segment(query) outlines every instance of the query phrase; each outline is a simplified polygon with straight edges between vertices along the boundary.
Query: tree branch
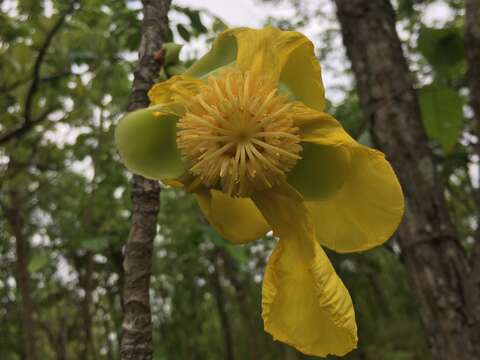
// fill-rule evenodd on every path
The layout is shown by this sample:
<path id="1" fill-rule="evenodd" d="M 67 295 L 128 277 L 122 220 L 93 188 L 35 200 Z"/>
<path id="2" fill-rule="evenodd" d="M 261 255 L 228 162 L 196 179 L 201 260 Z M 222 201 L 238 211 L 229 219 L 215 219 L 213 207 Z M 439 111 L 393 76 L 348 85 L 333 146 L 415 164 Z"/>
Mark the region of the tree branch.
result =
<path id="1" fill-rule="evenodd" d="M 32 79 L 30 78 L 25 78 L 16 81 L 10 84 L 8 84 L 2 87 L 0 87 L 0 94 L 5 93 L 7 93 L 28 82 Z M 48 82 L 53 81 L 57 79 L 71 75 L 73 73 L 69 70 L 55 74 L 47 75 L 39 79 L 39 82 Z"/>
<path id="2" fill-rule="evenodd" d="M 48 49 L 54 37 L 59 31 L 65 22 L 66 17 L 74 11 L 77 1 L 72 1 L 70 6 L 61 14 L 54 25 L 47 34 L 43 44 L 40 48 L 36 59 L 34 65 L 32 79 L 31 83 L 26 96 L 24 108 L 24 122 L 30 122 L 32 118 L 32 105 L 34 96 L 38 88 L 39 83 L 40 79 L 40 70 L 45 58 Z"/>
<path id="3" fill-rule="evenodd" d="M 44 110 L 39 116 L 32 120 L 28 122 L 24 122 L 15 128 L 8 131 L 0 135 L 0 145 L 8 142 L 14 138 L 18 138 L 22 136 L 32 128 L 39 123 L 47 119 L 49 115 L 58 108 L 53 106 Z"/>
<path id="4" fill-rule="evenodd" d="M 39 50 L 33 66 L 32 79 L 25 98 L 23 113 L 23 122 L 12 130 L 10 130 L 0 134 L 0 145 L 7 142 L 14 138 L 20 137 L 35 125 L 46 119 L 48 115 L 52 110 L 51 108 L 45 111 L 36 118 L 33 117 L 32 112 L 34 97 L 38 89 L 39 83 L 42 81 L 50 81 L 60 77 L 65 76 L 65 72 L 55 75 L 48 76 L 43 78 L 40 77 L 40 72 L 42 64 L 44 63 L 45 57 L 54 37 L 59 31 L 65 22 L 67 16 L 73 12 L 78 1 L 72 1 L 69 7 L 63 12 L 59 16 L 54 25 L 47 34 L 45 39 Z M 7 86 L 3 90 L 9 91 L 29 80 L 19 80 L 12 84 Z"/>

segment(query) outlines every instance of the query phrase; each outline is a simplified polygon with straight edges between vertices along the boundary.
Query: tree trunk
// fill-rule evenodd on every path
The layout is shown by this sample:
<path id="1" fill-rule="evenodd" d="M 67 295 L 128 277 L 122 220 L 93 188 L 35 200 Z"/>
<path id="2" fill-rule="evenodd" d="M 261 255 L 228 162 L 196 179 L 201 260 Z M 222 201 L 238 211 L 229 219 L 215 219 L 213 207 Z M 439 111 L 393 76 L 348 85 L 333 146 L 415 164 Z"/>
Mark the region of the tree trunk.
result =
<path id="1" fill-rule="evenodd" d="M 33 308 L 31 299 L 30 280 L 30 275 L 28 270 L 30 245 L 24 234 L 24 225 L 20 205 L 21 201 L 19 193 L 15 190 L 10 190 L 10 203 L 6 213 L 8 223 L 15 238 L 16 252 L 16 262 L 17 272 L 16 280 L 20 295 L 20 308 L 23 348 L 24 360 L 36 360 L 33 312 Z"/>
<path id="2" fill-rule="evenodd" d="M 372 135 L 378 146 L 386 153 L 401 181 L 406 199 L 406 212 L 398 233 L 398 240 L 418 302 L 421 318 L 428 337 L 434 360 L 471 360 L 480 358 L 480 343 L 475 341 L 475 326 L 478 322 L 478 311 L 474 311 L 478 303 L 478 293 L 471 282 L 471 269 L 465 252 L 460 243 L 449 215 L 443 191 L 443 186 L 437 177 L 435 166 L 422 125 L 416 94 L 395 28 L 395 14 L 389 0 L 335 0 L 337 7 L 337 15 L 341 24 L 344 43 L 354 71 L 363 114 L 371 125 Z"/>
<path id="3" fill-rule="evenodd" d="M 466 55 L 469 66 L 468 73 L 470 96 L 470 102 L 473 112 L 475 121 L 477 141 L 476 146 L 477 154 L 480 158 L 480 63 L 480 0 L 465 0 L 466 11 L 465 16 L 465 35 Z M 480 292 L 480 225 L 477 225 L 477 234 L 470 261 L 473 269 L 471 282 L 476 291 Z M 477 335 L 476 344 L 480 344 L 480 300 L 475 303 L 477 316 L 473 329 Z M 476 188 L 477 218 L 477 224 L 480 224 L 480 188 Z M 479 182 L 480 180 L 480 166 L 478 170 Z"/>
<path id="4" fill-rule="evenodd" d="M 212 276 L 213 293 L 217 306 L 221 327 L 223 331 L 224 341 L 224 352 L 225 350 L 224 358 L 227 360 L 234 360 L 234 355 L 232 333 L 231 325 L 229 319 L 227 312 L 225 308 L 225 299 L 222 287 L 220 280 L 219 266 L 218 261 L 219 251 L 215 251 L 213 254 L 212 261 L 214 266 L 214 270 Z"/>
<path id="5" fill-rule="evenodd" d="M 465 16 L 465 51 L 469 66 L 468 73 L 468 81 L 470 96 L 470 104 L 473 111 L 477 138 L 476 147 L 477 156 L 480 156 L 480 65 L 480 0 L 465 0 L 465 5 L 466 9 Z M 476 278 L 474 281 L 476 287 L 480 289 L 480 226 L 478 226 L 477 231 L 476 242 L 473 249 L 472 256 L 472 264 Z M 476 188 L 477 222 L 480 224 L 480 188 Z M 479 182 L 480 180 L 480 166 L 478 170 Z"/>
<path id="6" fill-rule="evenodd" d="M 84 291 L 84 295 L 80 307 L 82 312 L 83 328 L 83 340 L 82 359 L 87 360 L 92 360 L 97 358 L 95 348 L 93 345 L 93 336 L 92 332 L 93 324 L 93 316 L 91 308 L 92 303 L 93 281 L 93 256 L 89 251 L 82 260 L 83 264 L 85 267 L 83 275 L 81 267 L 78 270 L 80 280 L 80 284 Z"/>
<path id="7" fill-rule="evenodd" d="M 258 351 L 260 347 L 258 343 L 258 338 L 256 333 L 259 329 L 252 313 L 250 305 L 248 301 L 248 285 L 249 285 L 241 275 L 241 271 L 236 262 L 229 253 L 218 247 L 216 248 L 217 256 L 223 260 L 223 268 L 226 277 L 232 285 L 235 291 L 235 298 L 238 303 L 240 312 L 243 318 L 243 322 L 249 335 L 247 338 L 249 350 L 249 359 L 255 359 L 259 358 Z"/>
<path id="8" fill-rule="evenodd" d="M 465 6 L 466 10 L 465 15 L 465 46 L 466 54 L 469 65 L 468 77 L 469 81 L 471 104 L 475 116 L 476 122 L 480 128 L 480 67 L 478 66 L 480 63 L 480 0 L 465 0 Z"/>
<path id="9" fill-rule="evenodd" d="M 157 220 L 159 209 L 159 196 L 160 188 L 157 181 L 148 180 L 136 175 L 132 178 L 131 186 L 133 209 L 131 231 L 125 248 L 124 257 L 125 282 L 124 287 L 124 310 L 123 331 L 121 345 L 121 360 L 151 360 L 153 355 L 152 332 L 149 292 L 151 269 L 153 240 L 156 234 Z M 162 48 L 164 38 L 168 25 L 168 12 L 170 5 L 170 0 L 143 0 L 143 19 L 142 23 L 138 65 L 135 74 L 132 93 L 128 109 L 130 111 L 146 107 L 149 103 L 147 92 L 154 82 L 159 70 L 161 63 L 156 55 Z"/>

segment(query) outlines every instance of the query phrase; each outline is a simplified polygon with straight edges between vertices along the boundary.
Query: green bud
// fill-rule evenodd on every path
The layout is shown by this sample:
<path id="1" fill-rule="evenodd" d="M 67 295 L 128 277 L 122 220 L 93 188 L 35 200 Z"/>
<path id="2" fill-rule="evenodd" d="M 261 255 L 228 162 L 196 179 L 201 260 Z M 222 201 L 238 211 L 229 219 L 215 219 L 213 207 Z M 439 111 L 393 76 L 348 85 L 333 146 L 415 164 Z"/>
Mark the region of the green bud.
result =
<path id="1" fill-rule="evenodd" d="M 163 46 L 166 52 L 165 60 L 164 64 L 167 65 L 171 65 L 180 63 L 179 55 L 183 45 L 178 44 L 170 42 L 171 43 L 165 43 Z"/>
<path id="2" fill-rule="evenodd" d="M 116 145 L 123 162 L 128 169 L 135 173 L 148 178 L 159 179 L 171 179 L 179 177 L 186 169 L 186 165 L 182 163 L 180 154 L 176 144 L 176 124 L 179 117 L 167 114 L 158 115 L 159 106 L 154 106 L 129 113 L 122 119 L 116 128 L 115 133 L 115 137 Z"/>

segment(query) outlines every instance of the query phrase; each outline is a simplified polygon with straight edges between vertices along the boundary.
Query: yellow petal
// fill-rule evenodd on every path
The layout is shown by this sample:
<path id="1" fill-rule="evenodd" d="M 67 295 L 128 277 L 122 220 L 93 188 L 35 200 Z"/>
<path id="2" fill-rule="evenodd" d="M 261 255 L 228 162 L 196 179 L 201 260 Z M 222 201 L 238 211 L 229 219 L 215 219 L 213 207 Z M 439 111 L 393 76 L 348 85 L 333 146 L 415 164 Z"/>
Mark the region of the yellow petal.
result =
<path id="1" fill-rule="evenodd" d="M 302 141 L 312 143 L 324 145 L 331 145 L 335 146 L 356 144 L 355 140 L 346 132 L 338 121 L 329 114 L 310 108 L 299 102 L 296 102 L 293 107 L 291 113 L 294 123 L 299 129 L 299 134 Z"/>
<path id="2" fill-rule="evenodd" d="M 249 70 L 256 74 L 267 76 L 276 82 L 280 82 L 281 88 L 286 87 L 294 99 L 302 101 L 306 105 L 318 110 L 323 110 L 325 104 L 323 83 L 322 83 L 320 66 L 315 56 L 313 43 L 301 33 L 292 31 L 284 31 L 271 27 L 267 27 L 259 30 L 249 29 L 239 29 L 234 32 L 238 42 L 237 66 L 243 71 Z"/>
<path id="3" fill-rule="evenodd" d="M 343 355 L 356 348 L 357 338 L 357 330 L 354 311 L 349 293 L 335 272 L 327 256 L 315 240 L 315 230 L 307 210 L 300 195 L 288 185 L 282 185 L 255 194 L 252 199 L 273 228 L 274 233 L 281 238 L 268 262 L 263 282 L 262 297 L 262 313 L 265 328 L 275 339 L 286 343 L 309 355 L 324 356 L 329 354 Z"/>
<path id="4" fill-rule="evenodd" d="M 336 161 L 329 164 L 319 155 L 317 162 L 321 169 L 311 166 L 311 172 L 300 167 L 302 171 L 297 177 L 311 177 L 307 185 L 313 184 L 317 173 L 332 172 L 344 178 L 336 183 L 342 185 L 334 192 L 330 192 L 328 197 L 308 197 L 309 193 L 302 189 L 303 184 L 299 180 L 294 184 L 307 200 L 307 206 L 311 213 L 317 230 L 317 239 L 321 244 L 339 252 L 349 252 L 366 250 L 379 245 L 388 240 L 400 223 L 404 209 L 404 202 L 401 187 L 392 168 L 381 152 L 366 147 L 359 144 L 348 135 L 334 118 L 327 114 L 315 111 L 299 105 L 294 109 L 294 121 L 299 128 L 302 141 L 310 146 L 329 147 L 333 153 L 344 152 L 349 153 L 344 162 Z M 293 168 L 292 173 L 301 172 Z M 315 163 L 315 159 L 311 159 L 310 163 Z M 301 166 L 302 159 L 297 164 Z M 319 186 L 323 183 L 318 181 Z"/>
<path id="5" fill-rule="evenodd" d="M 325 98 L 320 65 L 314 53 L 314 47 L 311 41 L 307 39 L 303 43 L 290 53 L 288 58 L 282 70 L 280 77 L 280 82 L 286 85 L 290 91 L 294 95 L 294 99 L 300 101 L 310 107 L 319 111 L 323 111 L 325 107 Z"/>
<path id="6" fill-rule="evenodd" d="M 167 80 L 156 84 L 149 90 L 148 95 L 152 105 L 171 103 L 183 103 L 198 93 L 199 87 L 203 84 L 201 80 L 196 79 L 190 76 L 182 75 L 176 75 Z"/>
<path id="7" fill-rule="evenodd" d="M 393 170 L 382 153 L 362 146 L 350 147 L 351 159 L 351 166 L 348 177 L 343 186 L 334 196 L 324 200 L 307 202 L 307 206 L 311 213 L 318 232 L 318 238 L 321 244 L 339 252 L 349 252 L 366 250 L 382 244 L 389 239 L 400 223 L 404 209 L 404 203 L 401 187 Z"/>
<path id="8" fill-rule="evenodd" d="M 207 76 L 219 69 L 232 63 L 235 61 L 237 54 L 237 41 L 234 35 L 236 31 L 242 30 L 242 28 L 236 29 L 227 29 L 218 35 L 213 43 L 211 50 L 191 66 L 185 73 L 185 75 L 198 78 L 202 78 Z"/>
<path id="9" fill-rule="evenodd" d="M 129 113 L 120 121 L 115 130 L 115 142 L 123 163 L 130 171 L 148 178 L 156 179 L 173 178 L 180 176 L 186 169 L 185 165 L 181 160 L 180 154 L 176 145 L 176 124 L 178 117 L 164 113 L 166 107 L 160 106 L 154 106 Z"/>
<path id="10" fill-rule="evenodd" d="M 323 200 L 335 195 L 335 193 L 341 189 L 349 174 L 350 166 L 350 153 L 346 147 L 321 145 L 310 143 L 302 143 L 302 147 L 301 158 L 292 170 L 287 176 L 287 181 L 307 199 Z"/>
<path id="11" fill-rule="evenodd" d="M 221 236 L 235 244 L 243 244 L 257 239 L 265 235 L 270 229 L 268 224 L 257 208 L 249 198 L 233 198 L 218 190 L 202 190 L 197 193 L 197 199 L 200 207 L 203 213 L 211 225 Z"/>
<path id="12" fill-rule="evenodd" d="M 210 51 L 190 67 L 183 75 L 192 77 L 203 78 L 227 66 L 236 66 L 243 71 L 251 71 L 255 74 L 268 77 L 275 82 L 279 82 L 280 91 L 285 91 L 292 99 L 301 101 L 308 106 L 319 111 L 323 110 L 325 105 L 324 92 L 320 66 L 315 56 L 313 43 L 301 33 L 292 31 L 284 31 L 271 27 L 261 29 L 239 28 L 228 29 L 217 36 Z"/>

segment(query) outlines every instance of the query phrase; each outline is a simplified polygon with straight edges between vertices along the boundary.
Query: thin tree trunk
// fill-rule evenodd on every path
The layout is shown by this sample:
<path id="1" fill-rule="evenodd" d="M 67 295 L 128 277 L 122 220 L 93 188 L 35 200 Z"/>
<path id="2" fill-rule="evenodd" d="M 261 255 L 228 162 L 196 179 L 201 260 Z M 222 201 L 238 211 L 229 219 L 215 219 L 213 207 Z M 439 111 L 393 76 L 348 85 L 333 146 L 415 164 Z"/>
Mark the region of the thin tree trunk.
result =
<path id="1" fill-rule="evenodd" d="M 258 329 L 253 317 L 248 301 L 247 285 L 241 276 L 241 272 L 233 258 L 226 252 L 220 248 L 217 248 L 217 255 L 223 259 L 223 267 L 226 277 L 231 283 L 235 291 L 235 297 L 239 305 L 240 312 L 243 318 L 243 322 L 246 327 L 247 331 L 250 336 L 248 336 L 249 350 L 249 358 L 253 359 L 257 359 L 259 346 L 257 337 L 255 334 Z"/>
<path id="2" fill-rule="evenodd" d="M 30 282 L 30 275 L 28 270 L 30 247 L 28 240 L 24 234 L 24 224 L 20 207 L 21 200 L 19 193 L 15 190 L 10 190 L 10 204 L 7 210 L 7 220 L 15 238 L 16 252 L 16 266 L 17 274 L 16 278 L 20 296 L 20 308 L 23 348 L 24 356 L 25 360 L 36 360 L 35 343 L 35 338 L 33 314 L 33 309 L 31 297 Z"/>
<path id="3" fill-rule="evenodd" d="M 80 276 L 81 284 L 84 291 L 84 296 L 81 302 L 81 307 L 83 323 L 83 352 L 82 359 L 87 360 L 96 358 L 96 353 L 95 348 L 93 345 L 93 337 L 92 332 L 93 324 L 92 320 L 93 316 L 91 308 L 92 303 L 93 279 L 92 280 L 93 272 L 93 256 L 89 251 L 83 259 L 86 272 Z M 79 273 L 82 271 L 79 268 Z"/>
<path id="4" fill-rule="evenodd" d="M 468 82 L 470 94 L 470 102 L 474 116 L 477 140 L 476 145 L 476 153 L 480 158 L 480 65 L 480 0 L 465 0 L 465 5 L 466 9 L 465 16 L 465 51 L 469 66 L 468 73 Z M 477 230 L 476 242 L 473 249 L 471 260 L 475 276 L 474 283 L 477 288 L 480 288 L 480 225 Z M 476 188 L 476 194 L 477 216 L 477 223 L 480 224 L 480 192 L 480 188 Z M 478 170 L 479 182 L 480 180 L 480 166 Z M 480 309 L 477 310 L 480 314 Z M 480 333 L 480 329 L 477 331 Z"/>
<path id="5" fill-rule="evenodd" d="M 133 209 L 131 231 L 125 248 L 124 257 L 125 282 L 124 287 L 124 310 L 123 331 L 121 345 L 121 360 L 151 360 L 153 355 L 152 332 L 149 292 L 151 269 L 153 240 L 156 234 L 157 220 L 159 209 L 159 196 L 160 188 L 157 181 L 148 180 L 135 175 L 132 180 L 131 186 Z M 161 63 L 156 55 L 161 50 L 168 25 L 168 12 L 171 0 L 143 0 L 143 19 L 142 23 L 138 65 L 135 74 L 132 93 L 128 110 L 132 111 L 149 105 L 147 93 L 158 73 Z"/>
<path id="6" fill-rule="evenodd" d="M 68 344 L 67 331 L 68 331 L 67 322 L 65 315 L 62 314 L 60 317 L 59 322 L 58 346 L 57 359 L 60 360 L 67 360 L 67 342 Z"/>
<path id="7" fill-rule="evenodd" d="M 417 99 L 407 64 L 395 28 L 395 14 L 390 2 L 386 0 L 335 0 L 347 53 L 352 63 L 363 113 L 371 125 L 373 137 L 378 146 L 384 151 L 396 170 L 402 184 L 406 199 L 406 213 L 398 232 L 398 240 L 418 302 L 421 319 L 427 334 L 434 360 L 471 360 L 480 358 L 480 345 L 476 340 L 474 325 L 479 322 L 475 307 L 479 300 L 477 291 L 471 284 L 471 269 L 465 252 L 460 243 L 448 212 L 441 182 L 437 178 L 436 170 L 422 125 Z"/>
<path id="8" fill-rule="evenodd" d="M 221 326 L 223 330 L 224 342 L 225 360 L 234 360 L 234 353 L 233 346 L 232 331 L 230 321 L 227 312 L 225 308 L 225 299 L 220 279 L 218 260 L 219 252 L 215 251 L 211 261 L 214 263 L 214 271 L 212 275 L 212 279 L 213 291 L 216 302 L 219 315 L 220 319 Z"/>
<path id="9" fill-rule="evenodd" d="M 466 55 L 469 65 L 468 74 L 471 105 L 474 115 L 476 127 L 477 142 L 476 146 L 477 154 L 480 158 L 480 0 L 465 0 L 466 13 L 465 14 L 465 35 Z M 476 189 L 477 207 L 477 234 L 470 261 L 473 269 L 471 282 L 476 291 L 480 293 L 480 224 L 480 189 Z M 477 344 L 480 344 L 480 298 L 473 304 L 477 317 L 472 327 L 477 336 L 475 340 Z M 480 180 L 480 168 L 479 166 L 478 173 Z"/>

